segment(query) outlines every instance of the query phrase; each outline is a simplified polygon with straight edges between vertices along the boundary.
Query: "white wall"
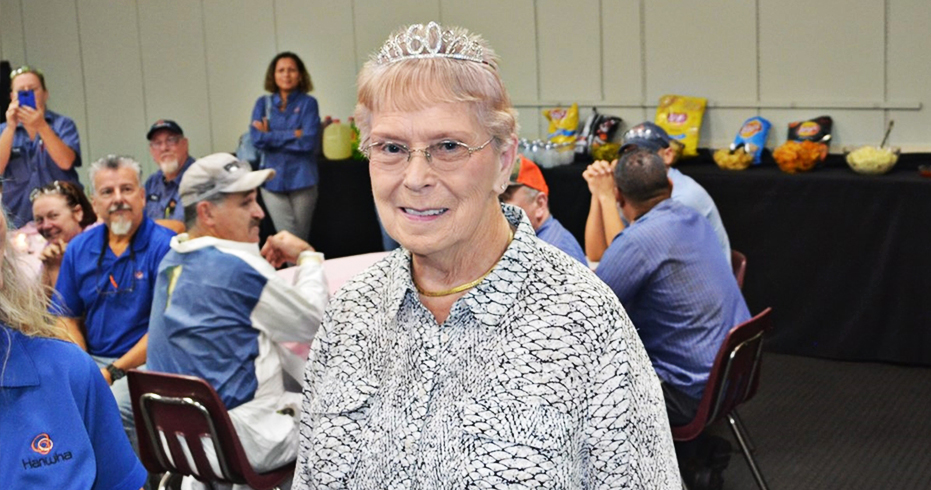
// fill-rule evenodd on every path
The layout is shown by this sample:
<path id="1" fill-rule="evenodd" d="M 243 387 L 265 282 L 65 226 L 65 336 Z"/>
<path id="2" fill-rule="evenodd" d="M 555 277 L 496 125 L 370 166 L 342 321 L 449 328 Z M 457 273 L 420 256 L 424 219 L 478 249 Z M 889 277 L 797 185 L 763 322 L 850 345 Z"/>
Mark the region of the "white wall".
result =
<path id="1" fill-rule="evenodd" d="M 434 21 L 465 26 L 486 36 L 502 57 L 501 72 L 521 113 L 522 137 L 536 137 L 546 132 L 542 108 L 579 101 L 583 120 L 592 104 L 632 124 L 652 117 L 659 97 L 668 93 L 704 96 L 709 100 L 700 146 L 727 145 L 744 119 L 758 114 L 775 123 L 770 147 L 783 141 L 787 122 L 827 114 L 835 117 L 834 147 L 877 142 L 889 118 L 898 121 L 890 142 L 911 151 L 931 151 L 931 62 L 931 39 L 924 28 L 931 23 L 931 3 L 924 0 L 758 0 L 754 2 L 663 0 L 287 0 L 0 0 L 0 57 L 16 65 L 28 63 L 46 71 L 53 109 L 74 118 L 80 132 L 85 163 L 109 153 L 133 154 L 152 170 L 144 134 L 155 119 L 174 118 L 185 128 L 194 156 L 235 149 L 238 137 L 246 128 L 252 104 L 262 90 L 265 67 L 277 51 L 293 50 L 308 63 L 322 115 L 345 118 L 354 110 L 355 72 L 391 31 L 405 23 Z"/>

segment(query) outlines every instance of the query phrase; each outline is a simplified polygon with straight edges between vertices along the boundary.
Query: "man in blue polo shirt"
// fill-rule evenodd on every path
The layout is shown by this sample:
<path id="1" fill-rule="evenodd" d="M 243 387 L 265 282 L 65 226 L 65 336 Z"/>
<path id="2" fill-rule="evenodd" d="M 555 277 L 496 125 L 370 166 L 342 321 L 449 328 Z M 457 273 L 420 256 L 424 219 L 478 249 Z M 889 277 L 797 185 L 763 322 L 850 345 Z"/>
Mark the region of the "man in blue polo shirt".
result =
<path id="1" fill-rule="evenodd" d="M 557 220 L 550 213 L 548 205 L 549 189 L 539 168 L 536 164 L 522 155 L 518 155 L 518 158 L 514 165 L 508 187 L 500 196 L 502 202 L 520 207 L 527 216 L 536 233 L 537 237 L 561 250 L 587 266 L 587 261 L 580 245 L 573 235 Z"/>
<path id="2" fill-rule="evenodd" d="M 643 122 L 628 130 L 625 134 L 620 153 L 638 149 L 655 153 L 662 159 L 667 170 L 667 175 L 672 184 L 672 199 L 696 210 L 710 222 L 719 242 L 719 246 L 726 261 L 730 264 L 731 254 L 729 239 L 720 215 L 713 200 L 704 188 L 693 179 L 672 166 L 676 162 L 677 152 L 672 145 L 675 140 L 671 139 L 664 129 L 652 122 Z M 597 261 L 614 238 L 625 226 L 615 205 L 613 168 L 612 163 L 597 161 L 588 167 L 583 175 L 587 182 L 592 195 L 589 214 L 586 224 L 585 239 L 586 252 L 591 260 Z"/>
<path id="3" fill-rule="evenodd" d="M 617 235 L 603 255 L 595 273 L 615 292 L 635 326 L 660 380 L 671 425 L 678 426 L 687 424 L 695 415 L 717 353 L 729 330 L 751 317 L 729 265 L 721 253 L 720 244 L 712 227 L 706 218 L 693 209 L 671 198 L 672 187 L 662 158 L 653 152 L 635 150 L 622 155 L 615 168 L 616 198 L 623 215 L 630 225 Z M 711 465 L 717 479 L 727 463 L 726 452 L 723 459 Z M 693 468 L 693 464 L 682 459 L 685 451 L 677 444 L 681 468 Z M 710 454 L 699 457 L 707 462 L 716 456 Z"/>
<path id="4" fill-rule="evenodd" d="M 76 342 L 94 358 L 117 399 L 130 440 L 135 441 L 131 405 L 126 380 L 122 378 L 127 370 L 142 367 L 146 360 L 148 322 L 158 265 L 169 249 L 169 242 L 174 233 L 144 216 L 145 195 L 140 180 L 141 170 L 138 163 L 130 158 L 111 155 L 96 162 L 90 167 L 90 178 L 93 184 L 95 210 L 104 223 L 79 235 L 70 242 L 63 258 L 56 286 L 55 307 L 61 321 Z"/>
<path id="5" fill-rule="evenodd" d="M 148 177 L 145 183 L 146 202 L 145 215 L 152 220 L 172 220 L 181 224 L 184 220 L 184 214 L 179 195 L 179 186 L 184 173 L 195 160 L 189 154 L 188 141 L 179 125 L 174 120 L 160 119 L 153 124 L 147 133 L 151 157 L 160 169 Z"/>
<path id="6" fill-rule="evenodd" d="M 13 227 L 18 228 L 33 220 L 32 205 L 29 196 L 32 190 L 58 180 L 71 182 L 80 185 L 75 167 L 81 166 L 80 145 L 77 129 L 73 121 L 46 108 L 48 97 L 44 76 L 41 71 L 24 65 L 11 73 L 11 103 L 6 112 L 6 122 L 0 125 L 0 171 L 3 183 L 2 204 L 8 209 Z M 20 106 L 18 95 L 20 91 L 31 92 L 36 107 Z"/>
<path id="7" fill-rule="evenodd" d="M 296 458 L 301 393 L 285 391 L 284 378 L 286 371 L 294 380 L 302 380 L 303 360 L 279 344 L 288 341 L 309 344 L 321 321 L 329 293 L 323 271 L 323 256 L 302 240 L 285 231 L 269 238 L 261 253 L 274 263 L 269 263 L 258 251 L 259 226 L 264 214 L 257 202 L 257 188 L 276 173 L 271 169 L 252 171 L 248 162 L 240 161 L 230 154 L 220 153 L 198 159 L 183 176 L 180 190 L 189 232 L 175 237 L 159 269 L 149 329 L 148 367 L 155 371 L 198 376 L 212 384 L 228 409 L 249 460 L 258 472 L 277 468 Z M 299 263 L 290 281 L 279 277 L 274 269 L 284 261 Z"/>

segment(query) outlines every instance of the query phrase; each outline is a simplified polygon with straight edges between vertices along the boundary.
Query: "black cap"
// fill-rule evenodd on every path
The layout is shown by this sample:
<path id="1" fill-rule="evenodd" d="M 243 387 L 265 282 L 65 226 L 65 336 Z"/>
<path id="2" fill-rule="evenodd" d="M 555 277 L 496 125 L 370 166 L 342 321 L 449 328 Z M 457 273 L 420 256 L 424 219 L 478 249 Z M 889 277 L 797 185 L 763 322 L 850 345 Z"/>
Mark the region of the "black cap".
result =
<path id="1" fill-rule="evenodd" d="M 146 136 L 148 140 L 151 140 L 154 133 L 160 130 L 167 130 L 173 133 L 183 136 L 184 134 L 182 129 L 176 122 L 172 120 L 160 119 L 153 124 L 149 130 Z"/>

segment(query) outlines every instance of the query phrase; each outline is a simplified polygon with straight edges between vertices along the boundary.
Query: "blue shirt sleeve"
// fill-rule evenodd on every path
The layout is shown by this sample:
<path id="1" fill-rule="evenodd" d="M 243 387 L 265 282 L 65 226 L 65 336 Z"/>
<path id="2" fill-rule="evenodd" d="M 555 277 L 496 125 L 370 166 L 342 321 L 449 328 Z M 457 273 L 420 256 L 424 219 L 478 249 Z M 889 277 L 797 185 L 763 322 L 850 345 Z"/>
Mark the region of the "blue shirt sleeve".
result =
<path id="1" fill-rule="evenodd" d="M 302 152 L 312 151 L 315 147 L 320 126 L 318 103 L 314 97 L 293 95 L 291 97 L 301 97 L 296 106 L 299 110 L 296 114 L 289 108 L 286 113 L 282 114 L 272 107 L 268 132 L 262 132 L 250 126 L 250 132 L 254 145 L 261 150 L 272 150 Z M 253 111 L 252 121 L 261 121 L 265 116 L 265 95 L 257 101 Z M 298 129 L 302 129 L 302 137 L 296 137 L 294 133 Z"/>
<path id="2" fill-rule="evenodd" d="M 85 312 L 85 306 L 80 294 L 80 285 L 77 276 L 75 257 L 80 252 L 74 247 L 68 247 L 63 257 L 57 281 L 55 285 L 56 294 L 52 296 L 52 313 L 56 315 L 71 318 L 77 318 L 83 316 Z"/>
<path id="3" fill-rule="evenodd" d="M 81 386 L 73 386 L 73 393 L 85 392 L 87 396 L 83 405 L 83 417 L 86 430 L 92 447 L 97 468 L 97 476 L 92 490 L 136 490 L 143 486 L 147 478 L 147 472 L 136 456 L 123 429 L 120 413 L 112 393 L 94 362 L 84 355 L 87 372 L 86 378 L 75 376 L 76 381 L 84 381 Z"/>
<path id="4" fill-rule="evenodd" d="M 624 239 L 623 235 L 619 235 L 605 253 L 596 270 L 596 275 L 601 279 L 614 291 L 621 303 L 625 307 L 634 300 L 637 293 L 648 279 L 653 269 L 647 262 L 647 258 L 636 244 Z"/>
<path id="5" fill-rule="evenodd" d="M 81 166 L 81 154 L 79 136 L 75 123 L 70 118 L 64 117 L 58 117 L 52 128 L 56 135 L 70 148 L 75 152 L 75 158 L 72 166 L 77 167 Z"/>

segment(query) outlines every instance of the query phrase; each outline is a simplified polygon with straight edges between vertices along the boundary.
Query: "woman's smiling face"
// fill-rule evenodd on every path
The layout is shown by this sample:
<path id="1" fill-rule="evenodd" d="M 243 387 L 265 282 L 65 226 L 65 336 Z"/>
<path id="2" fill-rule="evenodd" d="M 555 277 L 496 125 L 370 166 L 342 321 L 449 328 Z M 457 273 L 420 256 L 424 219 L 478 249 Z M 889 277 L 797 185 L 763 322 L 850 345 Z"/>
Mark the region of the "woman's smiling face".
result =
<path id="1" fill-rule="evenodd" d="M 513 150 L 500 154 L 493 141 L 481 149 L 474 151 L 451 169 L 437 169 L 421 151 L 414 152 L 409 162 L 404 159 L 392 165 L 382 165 L 373 157 L 370 169 L 374 198 L 381 219 L 388 233 L 404 247 L 416 255 L 430 255 L 437 252 L 458 254 L 472 247 L 483 247 L 482 237 L 489 235 L 482 227 L 501 212 L 497 197 L 508 180 L 511 164 L 507 159 L 513 157 Z M 392 142 L 413 149 L 422 149 L 443 141 L 460 142 L 472 148 L 480 147 L 491 139 L 489 133 L 477 123 L 468 102 L 442 103 L 411 111 L 385 111 L 372 113 L 370 143 Z"/>

